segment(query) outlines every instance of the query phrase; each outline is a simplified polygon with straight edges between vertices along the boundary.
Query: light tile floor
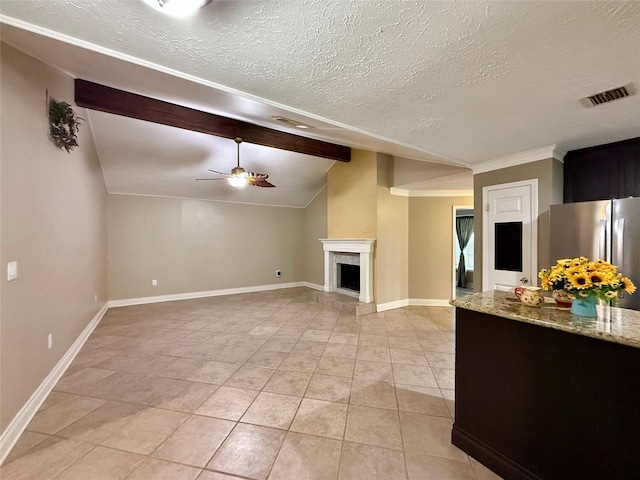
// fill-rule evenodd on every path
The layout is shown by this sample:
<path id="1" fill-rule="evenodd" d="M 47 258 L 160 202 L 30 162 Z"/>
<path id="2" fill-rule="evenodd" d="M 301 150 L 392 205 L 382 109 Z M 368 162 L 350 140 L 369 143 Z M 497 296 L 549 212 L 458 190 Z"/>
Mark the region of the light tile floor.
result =
<path id="1" fill-rule="evenodd" d="M 228 480 L 238 478 L 281 480 L 408 480 L 451 479 L 492 480 L 498 477 L 450 443 L 453 410 L 454 324 L 452 307 L 412 307 L 357 317 L 317 304 L 306 287 L 275 291 L 110 309 L 38 412 L 0 470 L 2 480 L 26 479 L 87 480 Z"/>

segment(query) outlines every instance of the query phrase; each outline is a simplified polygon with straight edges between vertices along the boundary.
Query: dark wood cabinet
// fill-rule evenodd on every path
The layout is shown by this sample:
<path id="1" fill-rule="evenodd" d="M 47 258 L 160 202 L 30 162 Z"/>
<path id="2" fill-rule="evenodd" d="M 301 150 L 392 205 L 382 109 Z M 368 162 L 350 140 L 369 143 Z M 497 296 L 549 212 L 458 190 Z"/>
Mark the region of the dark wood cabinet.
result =
<path id="1" fill-rule="evenodd" d="M 506 479 L 513 480 L 605 480 L 624 480 L 640 478 L 640 349 L 634 347 L 464 309 L 456 308 L 455 422 L 452 433 L 452 443 Z"/>
<path id="2" fill-rule="evenodd" d="M 564 203 L 622 198 L 633 196 L 640 196 L 640 137 L 632 139 L 568 152 L 564 159 Z"/>

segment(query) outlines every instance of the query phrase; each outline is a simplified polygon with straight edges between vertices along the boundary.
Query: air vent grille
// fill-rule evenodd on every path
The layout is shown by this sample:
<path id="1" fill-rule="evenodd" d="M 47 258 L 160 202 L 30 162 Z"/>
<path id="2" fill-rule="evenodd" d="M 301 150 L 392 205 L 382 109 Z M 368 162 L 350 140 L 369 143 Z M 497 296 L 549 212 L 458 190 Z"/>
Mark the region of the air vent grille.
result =
<path id="1" fill-rule="evenodd" d="M 301 129 L 309 129 L 314 128 L 313 126 L 284 117 L 280 116 L 273 116 L 272 118 L 282 123 L 284 123 L 290 126 Z"/>
<path id="2" fill-rule="evenodd" d="M 605 103 L 609 102 L 629 96 L 629 93 L 624 85 L 623 87 L 616 88 L 587 97 L 587 98 L 591 103 L 592 106 L 596 106 Z"/>

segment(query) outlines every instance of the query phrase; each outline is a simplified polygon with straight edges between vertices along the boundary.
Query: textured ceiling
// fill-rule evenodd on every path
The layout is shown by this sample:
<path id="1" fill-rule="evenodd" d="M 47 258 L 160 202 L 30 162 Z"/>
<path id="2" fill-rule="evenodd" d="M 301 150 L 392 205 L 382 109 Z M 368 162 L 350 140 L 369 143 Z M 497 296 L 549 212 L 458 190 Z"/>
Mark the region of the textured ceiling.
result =
<path id="1" fill-rule="evenodd" d="M 5 22 L 60 38 L 63 33 L 70 42 L 134 61 L 139 65 L 152 62 L 151 79 L 162 69 L 196 81 L 194 92 L 207 87 L 211 96 L 182 94 L 187 104 L 267 125 L 275 109 L 320 127 L 310 135 L 357 147 L 369 146 L 381 152 L 412 158 L 468 166 L 555 144 L 565 151 L 640 136 L 640 95 L 587 110 L 578 99 L 603 90 L 631 83 L 634 90 L 640 86 L 640 2 L 478 1 L 473 2 L 329 0 L 216 1 L 187 20 L 166 17 L 137 0 L 121 1 L 13 1 L 1 0 L 0 11 Z M 139 85 L 140 78 L 122 72 L 118 78 L 113 70 L 104 73 L 115 86 Z M 87 66 L 59 57 L 60 66 L 75 75 Z M 3 33 L 3 39 L 29 53 L 29 42 Z M 173 96 L 151 80 L 146 93 L 159 93 L 163 99 Z M 215 102 L 224 94 L 226 102 Z"/>

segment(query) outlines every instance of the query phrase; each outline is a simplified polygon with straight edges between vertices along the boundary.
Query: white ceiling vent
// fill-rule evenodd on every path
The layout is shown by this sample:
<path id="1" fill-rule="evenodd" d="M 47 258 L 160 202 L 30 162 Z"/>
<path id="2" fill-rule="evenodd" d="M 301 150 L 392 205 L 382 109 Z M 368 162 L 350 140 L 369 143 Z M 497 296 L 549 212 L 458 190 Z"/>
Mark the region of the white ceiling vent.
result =
<path id="1" fill-rule="evenodd" d="M 588 107 L 592 107 L 623 98 L 631 96 L 634 92 L 630 83 L 629 85 L 623 86 L 598 93 L 588 97 L 581 99 L 581 101 L 584 105 Z"/>

